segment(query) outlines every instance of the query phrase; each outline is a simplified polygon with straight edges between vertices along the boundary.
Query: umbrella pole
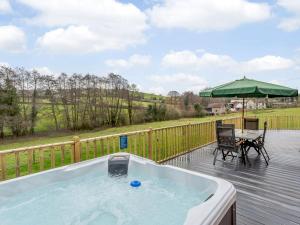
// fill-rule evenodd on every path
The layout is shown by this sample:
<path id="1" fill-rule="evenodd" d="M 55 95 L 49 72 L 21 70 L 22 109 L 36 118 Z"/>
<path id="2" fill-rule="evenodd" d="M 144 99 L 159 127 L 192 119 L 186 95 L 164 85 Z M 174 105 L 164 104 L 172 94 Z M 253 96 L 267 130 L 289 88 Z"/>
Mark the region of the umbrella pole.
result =
<path id="1" fill-rule="evenodd" d="M 244 130 L 244 110 L 245 104 L 245 100 L 243 97 L 243 101 L 242 105 L 243 103 L 242 110 L 242 134 Z"/>

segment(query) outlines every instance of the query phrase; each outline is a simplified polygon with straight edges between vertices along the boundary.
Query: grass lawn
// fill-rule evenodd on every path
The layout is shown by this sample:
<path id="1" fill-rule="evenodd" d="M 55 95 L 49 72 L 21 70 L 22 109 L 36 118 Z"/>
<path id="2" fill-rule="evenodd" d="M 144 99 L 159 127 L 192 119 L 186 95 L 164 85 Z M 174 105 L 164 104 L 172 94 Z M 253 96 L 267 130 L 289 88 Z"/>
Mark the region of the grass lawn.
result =
<path id="1" fill-rule="evenodd" d="M 171 126 L 180 125 L 190 123 L 196 123 L 214 120 L 219 118 L 232 117 L 236 117 L 241 115 L 238 112 L 233 114 L 228 114 L 221 116 L 212 116 L 200 118 L 187 118 L 167 121 L 147 123 L 137 125 L 133 125 L 114 128 L 110 128 L 102 130 L 92 131 L 68 132 L 62 132 L 52 133 L 48 135 L 41 135 L 35 136 L 23 137 L 12 139 L 5 140 L 1 142 L 0 149 L 1 150 L 38 145 L 60 142 L 72 140 L 72 137 L 76 135 L 81 138 L 85 138 L 94 137 L 112 134 L 123 133 L 127 132 L 147 129 L 152 128 L 157 128 Z M 259 117 L 281 115 L 300 115 L 300 108 L 289 108 L 287 109 L 269 109 L 246 112 L 245 116 L 255 116 Z"/>

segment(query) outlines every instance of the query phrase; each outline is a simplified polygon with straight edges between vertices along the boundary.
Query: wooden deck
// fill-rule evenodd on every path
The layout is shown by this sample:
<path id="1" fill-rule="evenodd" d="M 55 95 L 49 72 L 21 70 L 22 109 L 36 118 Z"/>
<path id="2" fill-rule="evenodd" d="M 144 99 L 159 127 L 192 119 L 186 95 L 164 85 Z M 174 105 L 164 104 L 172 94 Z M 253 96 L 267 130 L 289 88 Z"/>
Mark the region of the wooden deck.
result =
<path id="1" fill-rule="evenodd" d="M 212 165 L 213 159 L 212 152 L 216 145 L 210 145 L 183 156 L 171 160 L 165 163 L 225 179 L 233 183 L 237 190 L 237 225 L 265 224 L 276 225 L 291 225 L 300 224 L 300 131 L 271 131 L 267 133 L 266 142 L 266 147 L 271 158 L 269 166 L 266 166 L 262 157 L 260 158 L 253 150 L 249 155 L 251 165 L 245 166 L 241 164 L 237 167 L 234 162 L 223 162 L 217 161 L 215 166 Z"/>

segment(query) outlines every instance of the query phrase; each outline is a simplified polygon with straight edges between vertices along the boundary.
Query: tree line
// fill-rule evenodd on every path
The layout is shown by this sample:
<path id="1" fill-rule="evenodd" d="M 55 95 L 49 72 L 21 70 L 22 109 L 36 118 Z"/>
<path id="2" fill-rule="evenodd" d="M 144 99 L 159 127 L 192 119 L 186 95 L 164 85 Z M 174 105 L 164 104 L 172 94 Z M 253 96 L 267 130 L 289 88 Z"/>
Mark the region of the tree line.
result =
<path id="1" fill-rule="evenodd" d="M 0 69 L 0 136 L 4 137 L 5 133 L 9 133 L 15 136 L 30 134 L 34 134 L 41 104 L 48 104 L 53 121 L 56 130 L 63 128 L 72 130 L 87 129 L 91 129 L 105 125 L 116 126 L 120 124 L 125 123 L 124 120 L 128 120 L 131 125 L 134 121 L 134 113 L 141 108 L 135 105 L 134 101 L 139 93 L 136 85 L 130 83 L 120 75 L 111 73 L 106 76 L 101 77 L 91 74 L 84 75 L 76 73 L 69 75 L 63 72 L 60 76 L 46 75 L 42 74 L 35 70 L 27 70 L 23 68 L 11 68 L 3 66 Z"/>
<path id="2" fill-rule="evenodd" d="M 150 97 L 156 99 L 144 99 L 144 93 L 140 93 L 136 85 L 130 83 L 120 75 L 111 73 L 106 76 L 97 76 L 93 74 L 84 74 L 76 73 L 69 75 L 65 73 L 56 76 L 42 74 L 36 70 L 27 70 L 23 68 L 13 68 L 2 66 L 0 68 L 0 138 L 10 135 L 15 136 L 19 136 L 31 134 L 38 132 L 37 125 L 44 117 L 50 118 L 51 125 L 51 130 L 67 130 L 93 129 L 108 126 L 116 126 L 130 124 L 181 118 L 186 117 L 203 116 L 203 108 L 199 103 L 201 99 L 190 92 L 186 92 L 181 97 L 176 91 L 176 96 L 162 97 Z M 50 130 L 46 127 L 46 131 Z"/>

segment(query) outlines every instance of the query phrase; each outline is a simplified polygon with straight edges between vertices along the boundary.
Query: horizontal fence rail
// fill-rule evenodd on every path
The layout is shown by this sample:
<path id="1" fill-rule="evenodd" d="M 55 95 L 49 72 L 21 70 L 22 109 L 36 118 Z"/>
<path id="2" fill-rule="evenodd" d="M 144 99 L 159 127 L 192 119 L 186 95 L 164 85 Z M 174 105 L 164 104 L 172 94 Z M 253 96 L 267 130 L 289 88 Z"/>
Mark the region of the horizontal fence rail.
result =
<path id="1" fill-rule="evenodd" d="M 99 157 L 122 151 L 151 159 L 159 163 L 189 152 L 201 147 L 215 142 L 215 121 L 195 123 L 177 126 L 168 127 L 144 130 L 119 134 L 103 136 L 93 138 L 81 139 L 75 136 L 72 141 L 22 148 L 0 151 L 0 180 L 4 180 L 26 175 L 37 172 Z M 300 116 L 272 116 L 258 117 L 260 122 L 260 127 L 262 130 L 264 121 L 268 121 L 268 129 L 278 130 L 282 129 L 289 130 L 295 130 L 300 129 Z M 240 117 L 222 119 L 223 123 L 234 124 L 236 128 L 241 128 L 242 121 Z M 119 136 L 127 136 L 127 148 L 121 150 Z"/>

